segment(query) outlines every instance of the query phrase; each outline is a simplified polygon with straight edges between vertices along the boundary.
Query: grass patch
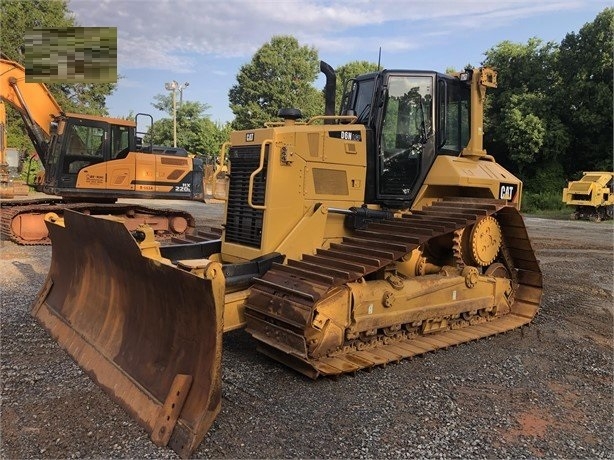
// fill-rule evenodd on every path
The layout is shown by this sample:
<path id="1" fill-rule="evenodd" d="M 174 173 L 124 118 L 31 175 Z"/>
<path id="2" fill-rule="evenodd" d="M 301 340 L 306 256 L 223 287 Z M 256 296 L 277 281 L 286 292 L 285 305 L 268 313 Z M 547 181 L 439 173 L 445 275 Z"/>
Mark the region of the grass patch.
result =
<path id="1" fill-rule="evenodd" d="M 523 209 L 522 213 L 528 216 L 535 217 L 558 220 L 572 220 L 571 216 L 573 212 L 573 208 L 569 208 L 559 209 L 552 209 L 540 210 L 536 209 L 526 210 Z"/>

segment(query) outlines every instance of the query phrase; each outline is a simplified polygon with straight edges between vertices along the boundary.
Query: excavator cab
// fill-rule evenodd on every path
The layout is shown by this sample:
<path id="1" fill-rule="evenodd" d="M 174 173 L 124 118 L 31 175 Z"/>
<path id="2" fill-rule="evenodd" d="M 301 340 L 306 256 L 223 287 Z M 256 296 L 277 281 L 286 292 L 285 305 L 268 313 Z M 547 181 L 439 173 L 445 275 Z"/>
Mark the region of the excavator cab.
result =
<path id="1" fill-rule="evenodd" d="M 46 167 L 46 181 L 39 188 L 43 192 L 62 196 L 69 199 L 73 196 L 99 201 L 114 201 L 119 197 L 136 197 L 144 195 L 153 198 L 162 195 L 169 199 L 199 199 L 203 194 L 202 186 L 203 162 L 197 158 L 178 158 L 174 155 L 159 154 L 139 148 L 137 141 L 136 123 L 129 120 L 118 119 L 78 114 L 67 114 L 56 119 L 57 129 L 52 136 Z"/>
<path id="2" fill-rule="evenodd" d="M 52 138 L 46 171 L 48 177 L 46 186 L 55 189 L 61 194 L 64 189 L 75 189 L 79 171 L 88 166 L 111 160 L 114 152 L 116 158 L 119 151 L 111 152 L 111 142 L 114 146 L 122 147 L 121 142 L 125 143 L 125 148 L 129 149 L 129 137 L 130 126 L 113 125 L 100 121 L 81 117 L 77 118 L 70 117 L 60 121 L 59 130 Z"/>

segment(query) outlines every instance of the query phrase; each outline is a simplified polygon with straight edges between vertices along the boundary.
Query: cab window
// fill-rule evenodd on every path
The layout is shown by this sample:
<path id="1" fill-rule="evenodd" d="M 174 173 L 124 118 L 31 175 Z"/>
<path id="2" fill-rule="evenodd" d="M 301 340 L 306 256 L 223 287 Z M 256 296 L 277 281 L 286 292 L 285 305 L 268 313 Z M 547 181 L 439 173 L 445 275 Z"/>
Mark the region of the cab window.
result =
<path id="1" fill-rule="evenodd" d="M 468 144 L 470 135 L 470 89 L 468 85 L 464 84 L 456 84 L 450 81 L 446 82 L 440 82 L 446 86 L 445 96 L 441 96 L 440 103 L 439 113 L 442 118 L 441 125 L 446 127 L 442 137 L 443 141 L 441 149 L 453 153 L 459 153 Z"/>
<path id="2" fill-rule="evenodd" d="M 433 79 L 429 76 L 389 76 L 388 91 L 383 120 L 379 156 L 381 180 L 379 182 L 379 191 L 380 195 L 402 196 L 411 194 L 420 170 L 421 159 L 425 143 L 432 131 L 432 95 Z"/>
<path id="3" fill-rule="evenodd" d="M 74 174 L 86 166 L 104 161 L 105 131 L 102 127 L 72 124 L 68 129 L 66 145 L 66 155 L 64 165 L 64 173 Z"/>
<path id="4" fill-rule="evenodd" d="M 116 125 L 111 127 L 111 159 L 124 158 L 128 154 L 129 150 L 129 128 L 126 126 L 120 126 Z"/>

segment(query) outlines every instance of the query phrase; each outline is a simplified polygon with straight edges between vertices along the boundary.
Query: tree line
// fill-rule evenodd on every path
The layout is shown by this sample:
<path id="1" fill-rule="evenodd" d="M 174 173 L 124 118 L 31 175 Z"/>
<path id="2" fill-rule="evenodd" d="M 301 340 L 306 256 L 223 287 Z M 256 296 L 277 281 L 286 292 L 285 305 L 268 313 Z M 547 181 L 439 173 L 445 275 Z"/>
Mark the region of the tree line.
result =
<path id="1" fill-rule="evenodd" d="M 486 111 L 485 148 L 500 162 L 525 181 L 525 206 L 539 209 L 561 207 L 561 192 L 567 181 L 579 179 L 584 171 L 613 171 L 613 165 L 613 93 L 613 51 L 614 8 L 606 8 L 577 32 L 569 32 L 560 43 L 546 42 L 533 38 L 524 44 L 505 41 L 487 51 L 484 63 L 498 70 L 498 88 L 490 93 L 488 107 Z"/>
<path id="2" fill-rule="evenodd" d="M 498 88 L 488 92 L 485 118 L 485 146 L 488 152 L 525 183 L 525 205 L 529 208 L 561 208 L 561 191 L 567 180 L 578 179 L 585 170 L 613 170 L 612 108 L 614 8 L 606 8 L 577 32 L 569 32 L 560 43 L 546 42 L 534 37 L 525 43 L 501 42 L 484 53 L 486 57 L 482 65 L 495 68 L 498 73 Z M 235 119 L 229 123 L 214 123 L 207 114 L 208 104 L 195 101 L 184 100 L 176 112 L 178 145 L 211 161 L 216 155 L 232 129 L 249 129 L 263 126 L 265 122 L 277 119 L 278 109 L 286 107 L 299 107 L 305 118 L 324 113 L 324 95 L 315 85 L 319 72 L 319 57 L 317 48 L 302 45 L 293 36 L 275 36 L 256 51 L 251 60 L 240 68 L 227 97 Z M 8 58 L 23 63 L 24 32 L 35 27 L 78 27 L 66 0 L 3 0 L 0 4 L 0 48 Z M 54 84 L 50 89 L 62 107 L 70 111 L 108 115 L 104 99 L 116 89 L 114 84 Z M 149 134 L 153 144 L 173 145 L 172 96 L 159 94 L 154 97 L 153 107 L 166 113 L 168 117 L 157 120 Z M 337 104 L 341 101 L 344 81 L 360 74 L 377 70 L 377 63 L 356 60 L 338 67 Z M 9 145 L 19 147 L 28 141 L 22 130 L 15 129 L 14 113 L 9 120 Z"/>

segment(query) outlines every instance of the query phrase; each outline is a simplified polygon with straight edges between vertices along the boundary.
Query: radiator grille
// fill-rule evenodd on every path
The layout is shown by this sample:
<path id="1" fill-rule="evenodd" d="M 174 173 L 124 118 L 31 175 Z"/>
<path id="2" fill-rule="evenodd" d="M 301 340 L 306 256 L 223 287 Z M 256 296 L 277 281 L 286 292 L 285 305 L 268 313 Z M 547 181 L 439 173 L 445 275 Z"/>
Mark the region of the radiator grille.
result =
<path id="1" fill-rule="evenodd" d="M 230 166 L 230 175 L 225 232 L 225 241 L 257 248 L 261 247 L 262 230 L 264 211 L 251 208 L 248 204 L 249 179 L 252 172 L 259 167 L 260 146 L 250 146 L 248 147 L 232 147 L 229 152 Z M 254 179 L 252 202 L 256 205 L 264 205 L 265 200 L 268 145 L 265 156 L 264 168 Z"/>

